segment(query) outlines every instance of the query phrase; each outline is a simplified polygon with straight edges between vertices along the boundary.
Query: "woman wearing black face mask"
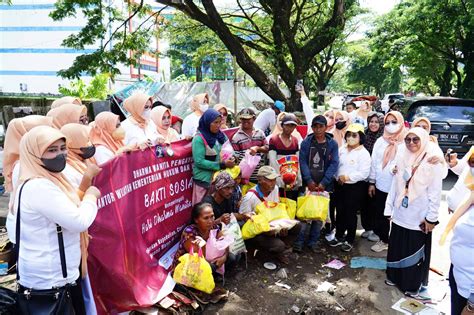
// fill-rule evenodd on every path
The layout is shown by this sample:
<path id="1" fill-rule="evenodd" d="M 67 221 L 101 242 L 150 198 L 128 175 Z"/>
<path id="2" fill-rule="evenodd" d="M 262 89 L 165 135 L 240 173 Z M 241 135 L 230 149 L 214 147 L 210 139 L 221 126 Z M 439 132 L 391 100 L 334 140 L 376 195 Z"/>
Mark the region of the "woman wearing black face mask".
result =
<path id="1" fill-rule="evenodd" d="M 40 126 L 34 128 L 23 137 L 20 143 L 20 184 L 16 192 L 13 210 L 17 215 L 16 239 L 19 252 L 18 256 L 19 296 L 21 310 L 24 314 L 26 309 L 32 309 L 37 313 L 38 299 L 45 300 L 38 293 L 48 294 L 53 302 L 56 291 L 61 297 L 67 289 L 73 306 L 75 314 L 85 314 L 85 310 L 79 278 L 79 264 L 81 255 L 79 233 L 86 230 L 93 222 L 97 213 L 96 201 L 100 194 L 97 188 L 91 187 L 85 192 L 82 202 L 78 196 L 76 190 L 61 172 L 66 166 L 67 151 L 65 135 L 58 130 L 47 126 Z M 61 228 L 61 234 L 57 229 L 58 224 Z M 66 259 L 60 259 L 63 252 Z M 38 290 L 48 290 L 48 292 L 38 292 Z"/>
<path id="2" fill-rule="evenodd" d="M 78 189 L 83 192 L 90 186 L 93 178 L 98 172 L 99 169 L 93 157 L 95 153 L 95 146 L 91 143 L 89 135 L 89 128 L 79 124 L 67 124 L 61 128 L 61 132 L 67 136 L 67 147 L 69 151 L 66 168 L 65 168 L 64 173 L 70 182 Z"/>

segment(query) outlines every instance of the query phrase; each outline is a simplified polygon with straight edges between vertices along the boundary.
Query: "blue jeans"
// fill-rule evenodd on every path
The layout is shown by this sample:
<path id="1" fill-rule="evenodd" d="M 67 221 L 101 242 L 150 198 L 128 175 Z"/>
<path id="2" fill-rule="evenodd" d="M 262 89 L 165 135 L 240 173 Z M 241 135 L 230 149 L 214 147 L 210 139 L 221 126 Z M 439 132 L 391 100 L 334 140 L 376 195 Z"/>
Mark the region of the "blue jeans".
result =
<path id="1" fill-rule="evenodd" d="M 301 222 L 301 229 L 294 243 L 294 246 L 298 247 L 303 248 L 305 241 L 306 231 L 309 227 L 310 228 L 309 233 L 309 238 L 307 244 L 310 248 L 311 247 L 315 246 L 319 238 L 323 222 L 321 221 L 311 221 L 311 223 Z"/>

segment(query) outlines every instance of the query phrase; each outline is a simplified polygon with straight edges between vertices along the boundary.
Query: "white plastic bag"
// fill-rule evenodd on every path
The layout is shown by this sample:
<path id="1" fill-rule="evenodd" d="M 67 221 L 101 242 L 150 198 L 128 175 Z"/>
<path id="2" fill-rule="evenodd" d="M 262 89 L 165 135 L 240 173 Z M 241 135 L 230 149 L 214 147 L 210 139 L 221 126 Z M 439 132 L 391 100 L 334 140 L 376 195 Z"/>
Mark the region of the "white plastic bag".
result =
<path id="1" fill-rule="evenodd" d="M 245 244 L 242 235 L 240 227 L 237 220 L 234 215 L 235 214 L 231 214 L 231 219 L 229 223 L 230 224 L 225 225 L 223 229 L 223 233 L 226 235 L 231 235 L 234 237 L 234 241 L 229 247 L 229 252 L 235 255 L 236 255 L 247 252 Z"/>

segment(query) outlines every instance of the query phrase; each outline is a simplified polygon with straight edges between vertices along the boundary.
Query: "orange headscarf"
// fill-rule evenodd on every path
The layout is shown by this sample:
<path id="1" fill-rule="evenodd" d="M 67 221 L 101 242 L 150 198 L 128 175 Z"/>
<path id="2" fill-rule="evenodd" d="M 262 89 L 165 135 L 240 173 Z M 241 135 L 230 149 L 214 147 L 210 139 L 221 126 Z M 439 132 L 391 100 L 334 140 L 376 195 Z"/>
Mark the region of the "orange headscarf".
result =
<path id="1" fill-rule="evenodd" d="M 431 123 L 429 119 L 425 117 L 420 117 L 416 119 L 415 119 L 412 124 L 412 127 L 416 127 L 418 123 L 423 121 L 423 122 L 427 123 L 428 127 L 428 133 L 432 132 L 431 131 Z M 436 137 L 431 135 L 430 136 L 430 141 L 436 143 L 434 144 L 438 144 L 438 141 Z"/>
<path id="2" fill-rule="evenodd" d="M 335 128 L 335 117 L 334 116 L 332 120 L 331 122 L 328 118 L 327 121 L 327 133 L 333 133 L 333 132 Z M 325 117 L 331 113 L 335 116 L 335 115 L 337 111 L 332 109 L 325 111 L 324 114 Z M 312 122 L 306 122 L 309 124 Z"/>
<path id="3" fill-rule="evenodd" d="M 101 112 L 95 117 L 95 121 L 93 122 L 91 131 L 90 132 L 90 138 L 91 142 L 95 145 L 102 145 L 106 147 L 110 150 L 115 153 L 124 146 L 123 140 L 117 140 L 113 138 L 112 134 L 116 129 L 117 123 L 119 120 L 119 116 L 110 112 Z"/>
<path id="4" fill-rule="evenodd" d="M 146 94 L 142 93 L 136 93 L 129 97 L 124 101 L 124 108 L 129 112 L 131 116 L 129 118 L 133 123 L 137 125 L 143 129 L 147 126 L 147 120 L 142 116 L 145 106 L 148 100 L 149 100 L 153 103 L 152 97 Z"/>
<path id="5" fill-rule="evenodd" d="M 3 173 L 5 177 L 5 187 L 7 192 L 12 192 L 13 188 L 12 183 L 12 175 L 14 166 L 19 159 L 20 152 L 19 145 L 21 139 L 28 131 L 37 126 L 43 125 L 52 127 L 52 118 L 38 115 L 31 115 L 20 118 L 16 118 L 10 121 L 5 135 L 3 159 Z"/>
<path id="6" fill-rule="evenodd" d="M 80 201 L 75 188 L 73 187 L 62 173 L 56 173 L 50 172 L 44 168 L 41 159 L 42 156 L 49 146 L 60 139 L 66 139 L 65 135 L 58 130 L 47 126 L 39 126 L 35 127 L 25 134 L 20 142 L 20 162 L 21 166 L 20 173 L 20 181 L 23 182 L 29 179 L 36 178 L 45 178 L 50 180 L 62 190 L 74 204 L 79 205 Z"/>
<path id="7" fill-rule="evenodd" d="M 228 110 L 227 108 L 224 104 L 220 103 L 219 103 L 214 106 L 214 108 L 215 110 L 220 111 L 221 109 L 225 109 L 227 116 L 228 114 Z M 227 125 L 227 119 L 222 119 L 221 128 L 221 130 L 224 130 L 230 128 Z"/>
<path id="8" fill-rule="evenodd" d="M 361 117 L 366 121 L 368 117 L 368 115 L 372 110 L 372 106 L 371 106 L 369 101 L 363 101 L 361 104 L 359 109 L 357 109 L 357 114 L 355 115 Z"/>
<path id="9" fill-rule="evenodd" d="M 91 144 L 89 137 L 89 130 L 87 126 L 75 123 L 77 124 L 67 124 L 61 128 L 61 132 L 65 135 L 67 139 L 66 144 L 67 144 L 68 152 L 67 163 L 79 172 L 79 173 L 84 174 L 87 168 L 87 164 L 83 158 L 79 156 L 80 155 L 74 151 L 79 151 L 79 148 L 84 147 L 90 146 Z"/>
<path id="10" fill-rule="evenodd" d="M 281 112 L 277 117 L 275 126 L 272 132 L 271 137 L 275 135 L 280 135 L 283 131 L 283 129 L 281 123 L 286 113 L 287 112 Z M 301 135 L 296 128 L 292 133 L 293 138 L 294 137 L 300 142 L 303 140 Z"/>
<path id="11" fill-rule="evenodd" d="M 343 145 L 344 141 L 344 137 L 347 129 L 351 123 L 351 120 L 348 113 L 345 111 L 340 111 L 334 110 L 334 121 L 339 113 L 343 117 L 343 121 L 346 121 L 346 126 L 341 130 L 334 128 L 333 132 L 334 139 L 338 144 L 339 148 Z"/>
<path id="12" fill-rule="evenodd" d="M 383 162 L 382 169 L 391 161 L 395 158 L 397 151 L 397 147 L 404 139 L 407 133 L 404 123 L 404 119 L 401 113 L 397 111 L 391 111 L 385 115 L 384 122 L 386 127 L 387 117 L 390 115 L 394 116 L 400 126 L 399 130 L 395 133 L 391 134 L 386 131 L 386 128 L 384 131 L 383 137 L 389 144 L 385 150 L 383 158 Z"/>
<path id="13" fill-rule="evenodd" d="M 71 96 L 67 96 L 54 100 L 53 103 L 51 105 L 51 109 L 53 109 L 61 106 L 65 104 L 69 104 L 82 105 L 82 102 L 80 98 Z"/>
<path id="14" fill-rule="evenodd" d="M 53 117 L 53 124 L 55 128 L 60 129 L 65 125 L 71 123 L 78 123 L 81 116 L 87 114 L 87 107 L 83 105 L 78 106 L 77 104 L 64 104 L 49 111 L 46 116 Z"/>
<path id="15" fill-rule="evenodd" d="M 190 106 L 191 110 L 199 116 L 202 116 L 203 113 L 202 113 L 199 105 L 205 101 L 203 100 L 207 100 L 207 103 L 209 103 L 209 97 L 207 93 L 202 93 L 194 96 L 190 104 Z"/>
<path id="16" fill-rule="evenodd" d="M 180 140 L 179 139 L 179 135 L 177 131 L 171 127 L 171 111 L 167 108 L 163 106 L 158 106 L 154 108 L 153 107 L 151 114 L 151 118 L 155 124 L 157 128 L 158 133 L 164 137 L 165 139 L 165 143 L 169 143 Z M 170 117 L 170 124 L 167 128 L 163 126 L 163 117 L 165 113 L 169 113 Z"/>
<path id="17" fill-rule="evenodd" d="M 413 134 L 420 138 L 420 149 L 415 153 L 411 152 L 406 148 L 397 160 L 397 165 L 398 171 L 395 178 L 399 193 L 400 192 L 404 192 L 405 188 L 406 182 L 403 178 L 404 173 L 406 169 L 412 169 L 418 165 L 419 166 L 413 175 L 410 181 L 407 194 L 409 202 L 418 198 L 422 194 L 424 189 L 431 183 L 432 178 L 431 174 L 433 165 L 428 162 L 428 158 L 435 156 L 437 152 L 431 149 L 434 147 L 429 145 L 429 135 L 423 128 L 417 127 L 409 130 L 407 134 Z M 405 195 L 404 193 L 400 193 L 397 198 L 395 205 L 399 208 Z"/>

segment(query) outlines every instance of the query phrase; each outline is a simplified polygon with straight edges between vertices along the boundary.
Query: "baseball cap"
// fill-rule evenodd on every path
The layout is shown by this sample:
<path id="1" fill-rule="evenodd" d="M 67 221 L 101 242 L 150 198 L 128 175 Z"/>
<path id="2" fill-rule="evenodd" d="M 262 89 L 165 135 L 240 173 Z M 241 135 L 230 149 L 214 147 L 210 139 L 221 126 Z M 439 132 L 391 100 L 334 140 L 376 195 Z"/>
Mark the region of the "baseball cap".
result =
<path id="1" fill-rule="evenodd" d="M 356 123 L 354 123 L 348 126 L 350 127 L 347 128 L 347 132 L 353 132 L 355 133 L 360 132 L 364 133 L 364 126 L 362 124 Z"/>
<path id="2" fill-rule="evenodd" d="M 313 127 L 317 124 L 325 125 L 326 127 L 327 123 L 327 119 L 322 115 L 318 115 L 314 117 L 312 121 L 311 126 Z"/>
<path id="3" fill-rule="evenodd" d="M 275 169 L 269 166 L 262 166 L 258 171 L 257 176 L 261 176 L 266 178 L 267 179 L 272 180 L 277 178 L 280 176 L 275 170 Z"/>
<path id="4" fill-rule="evenodd" d="M 238 115 L 240 117 L 238 118 L 249 119 L 254 118 L 256 115 L 252 108 L 245 108 L 241 110 Z"/>
<path id="5" fill-rule="evenodd" d="M 281 122 L 282 125 L 287 125 L 292 124 L 297 125 L 297 119 L 295 115 L 290 113 L 285 113 L 285 114 Z"/>
<path id="6" fill-rule="evenodd" d="M 285 106 L 284 102 L 283 102 L 279 100 L 277 100 L 276 102 L 275 100 L 274 106 L 280 110 L 280 111 L 284 112 L 285 110 Z"/>

